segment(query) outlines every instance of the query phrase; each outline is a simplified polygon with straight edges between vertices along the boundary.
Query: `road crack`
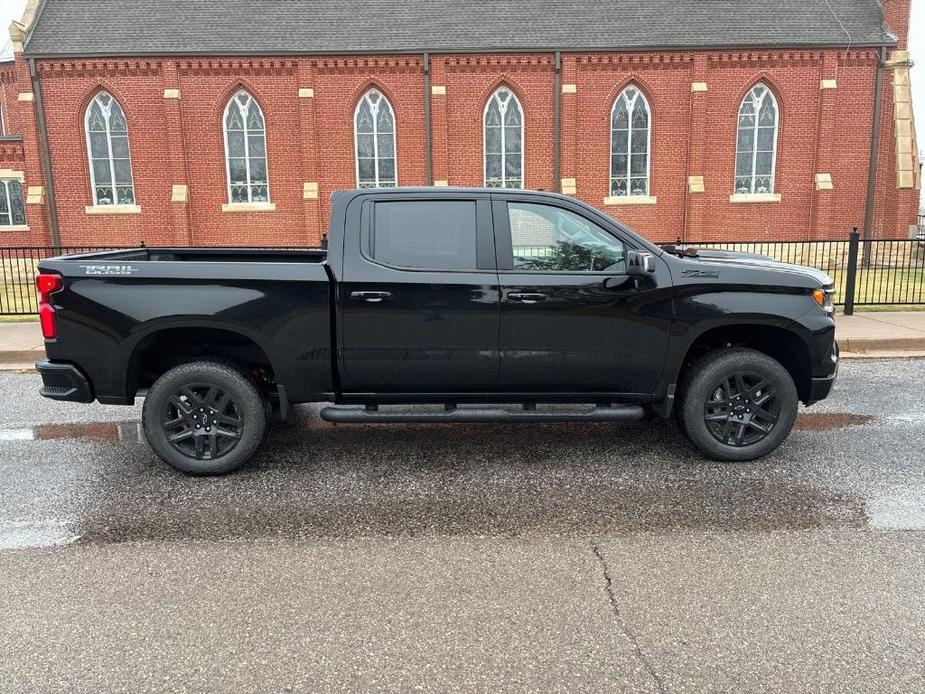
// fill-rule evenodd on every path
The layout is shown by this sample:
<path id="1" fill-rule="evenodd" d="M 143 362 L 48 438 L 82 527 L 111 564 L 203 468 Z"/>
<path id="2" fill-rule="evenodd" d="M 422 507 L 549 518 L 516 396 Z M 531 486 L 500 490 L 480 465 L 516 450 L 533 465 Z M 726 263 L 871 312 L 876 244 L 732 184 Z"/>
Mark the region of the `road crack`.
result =
<path id="1" fill-rule="evenodd" d="M 644 652 L 635 634 L 629 627 L 621 611 L 615 594 L 613 581 L 609 567 L 596 541 L 591 540 L 590 544 L 593 553 L 600 563 L 605 580 L 605 591 L 620 629 L 632 645 L 636 657 L 656 683 L 659 692 L 667 694 L 668 690 L 662 679 L 655 670 L 651 662 Z"/>

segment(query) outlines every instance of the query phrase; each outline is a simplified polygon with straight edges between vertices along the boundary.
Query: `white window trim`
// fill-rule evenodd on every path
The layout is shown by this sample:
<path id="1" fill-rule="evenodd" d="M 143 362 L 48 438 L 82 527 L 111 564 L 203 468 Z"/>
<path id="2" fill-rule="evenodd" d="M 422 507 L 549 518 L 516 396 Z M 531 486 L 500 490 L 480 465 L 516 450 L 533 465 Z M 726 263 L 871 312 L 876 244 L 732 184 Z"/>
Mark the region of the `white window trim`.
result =
<path id="1" fill-rule="evenodd" d="M 743 97 L 736 115 L 737 126 L 736 131 L 736 138 L 735 155 L 733 163 L 733 192 L 731 197 L 750 196 L 773 196 L 776 186 L 776 163 L 779 132 L 779 105 L 773 92 L 765 82 L 759 81 L 752 85 Z M 755 124 L 752 142 L 752 152 L 750 193 L 737 193 L 735 184 L 737 176 L 736 168 L 739 154 L 738 147 L 738 141 L 740 126 L 739 121 L 744 103 L 755 88 L 761 86 L 765 91 L 760 103 L 756 103 L 755 114 Z M 772 156 L 772 164 L 770 176 L 770 193 L 755 193 L 755 186 L 757 159 L 757 141 L 759 129 L 758 120 L 761 107 L 765 98 L 770 98 L 774 108 L 775 119 L 773 144 L 771 152 Z"/>
<path id="2" fill-rule="evenodd" d="M 502 156 L 501 177 L 501 189 L 507 188 L 506 159 L 507 155 L 504 119 L 508 104 L 512 101 L 516 104 L 521 114 L 520 131 L 521 150 L 520 155 L 520 176 L 521 184 L 519 189 L 526 189 L 525 172 L 525 136 L 524 132 L 525 120 L 525 112 L 517 96 L 510 87 L 502 85 L 495 90 L 486 102 L 483 111 L 483 184 L 488 187 L 487 164 L 487 129 L 486 118 L 488 110 L 493 100 L 498 99 L 501 121 L 501 152 Z M 507 102 L 501 103 L 497 93 L 503 90 L 510 93 Z"/>
<path id="3" fill-rule="evenodd" d="M 5 110 L 2 104 L 0 104 L 0 136 L 4 136 L 7 134 L 6 129 L 5 119 L 6 115 Z"/>
<path id="4" fill-rule="evenodd" d="M 132 215 L 141 214 L 142 208 L 136 204 L 116 204 L 110 205 L 105 205 L 85 206 L 85 213 L 91 215 Z"/>
<path id="5" fill-rule="evenodd" d="M 124 110 L 113 95 L 105 90 L 99 90 L 86 108 L 84 122 L 85 128 L 84 133 L 88 159 L 93 207 L 137 207 L 137 197 L 135 193 L 134 174 L 131 153 L 131 140 L 128 125 L 128 118 Z M 102 94 L 108 95 L 111 99 L 109 107 L 105 107 L 100 102 L 100 107 L 103 112 L 106 128 L 106 136 L 109 166 L 111 179 L 110 184 L 113 194 L 113 204 L 100 203 L 97 197 L 97 188 L 93 163 L 94 159 L 92 151 L 89 125 L 90 113 L 93 106 Z M 112 133 L 110 125 L 111 107 L 114 103 L 119 105 L 126 123 L 126 143 L 129 150 L 129 161 L 133 203 L 129 205 L 124 205 L 118 202 L 118 194 L 115 173 L 114 158 L 112 148 Z"/>
<path id="6" fill-rule="evenodd" d="M 248 90 L 242 88 L 235 91 L 227 103 L 222 115 L 223 140 L 225 153 L 226 183 L 228 205 L 256 204 L 261 206 L 272 202 L 270 183 L 268 131 L 266 115 L 260 104 Z M 264 124 L 263 130 L 266 168 L 266 179 L 267 201 L 252 201 L 251 168 L 249 146 L 249 130 L 247 126 L 247 108 L 241 111 L 241 105 L 237 101 L 237 96 L 243 92 L 249 97 L 248 108 L 251 102 L 257 106 Z M 245 156 L 245 169 L 247 189 L 247 202 L 234 202 L 232 197 L 231 166 L 228 143 L 228 135 L 227 120 L 229 109 L 233 106 L 238 108 L 241 112 L 244 136 Z"/>
<path id="7" fill-rule="evenodd" d="M 365 101 L 369 104 L 373 118 L 373 138 L 374 147 L 373 152 L 375 188 L 382 187 L 379 174 L 378 125 L 378 111 L 381 103 L 386 103 L 392 115 L 393 127 L 392 137 L 393 141 L 394 179 L 394 186 L 397 188 L 399 179 L 398 174 L 397 121 L 394 108 L 382 90 L 372 86 L 358 101 L 354 113 L 353 123 L 354 127 L 355 171 L 357 187 L 361 186 L 359 167 L 359 134 L 357 126 L 357 120 L 361 106 Z M 380 95 L 379 103 L 375 104 L 368 99 L 373 90 Z"/>
<path id="8" fill-rule="evenodd" d="M 647 99 L 642 91 L 638 86 L 631 84 L 622 90 L 614 100 L 610 114 L 610 175 L 608 179 L 608 195 L 606 199 L 610 201 L 604 204 L 619 204 L 614 200 L 636 197 L 650 199 L 654 202 L 641 202 L 637 204 L 655 204 L 655 198 L 651 194 L 651 143 L 652 115 L 651 108 Z M 632 105 L 632 110 L 628 111 L 629 121 L 627 148 L 627 167 L 626 171 L 627 185 L 627 194 L 618 196 L 611 195 L 614 177 L 613 164 L 614 153 L 613 148 L 613 116 L 620 99 L 630 88 L 635 89 L 638 94 Z M 632 146 L 633 138 L 632 115 L 640 98 L 647 111 L 646 156 L 646 194 L 633 196 L 630 192 L 631 187 Z"/>

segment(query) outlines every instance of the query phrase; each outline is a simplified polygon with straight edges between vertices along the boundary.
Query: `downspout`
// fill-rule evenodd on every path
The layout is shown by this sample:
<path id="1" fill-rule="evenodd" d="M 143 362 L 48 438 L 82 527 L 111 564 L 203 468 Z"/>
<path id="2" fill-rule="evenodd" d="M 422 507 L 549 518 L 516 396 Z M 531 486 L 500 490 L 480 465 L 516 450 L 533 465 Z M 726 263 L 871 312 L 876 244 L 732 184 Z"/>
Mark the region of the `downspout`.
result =
<path id="1" fill-rule="evenodd" d="M 36 116 L 40 147 L 48 205 L 48 210 L 52 244 L 56 250 L 61 248 L 60 231 L 51 163 L 51 158 L 41 86 L 36 67 L 36 62 L 34 58 L 29 58 L 29 67 L 36 112 Z"/>
<path id="2" fill-rule="evenodd" d="M 556 50 L 554 61 L 554 68 L 553 123 L 553 136 L 552 140 L 553 156 L 552 161 L 553 191 L 561 192 L 560 165 L 560 142 L 561 120 L 561 52 Z"/>
<path id="3" fill-rule="evenodd" d="M 431 81 L 430 68 L 430 59 L 429 52 L 425 51 L 423 55 L 424 116 L 425 179 L 428 186 L 433 186 L 432 153 Z"/>
<path id="4" fill-rule="evenodd" d="M 869 265 L 875 206 L 876 186 L 879 155 L 879 148 L 882 102 L 882 86 L 884 70 L 887 54 L 887 46 L 881 46 L 875 79 L 871 142 L 868 172 L 866 201 L 863 238 L 865 242 L 863 254 L 863 264 L 866 268 Z"/>

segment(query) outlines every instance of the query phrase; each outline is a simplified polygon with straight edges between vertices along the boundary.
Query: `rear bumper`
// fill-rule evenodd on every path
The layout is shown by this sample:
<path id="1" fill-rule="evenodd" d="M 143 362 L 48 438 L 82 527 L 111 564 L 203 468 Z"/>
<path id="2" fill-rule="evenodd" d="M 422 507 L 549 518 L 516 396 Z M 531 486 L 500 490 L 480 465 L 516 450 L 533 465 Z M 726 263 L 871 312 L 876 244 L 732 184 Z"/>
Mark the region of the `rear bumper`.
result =
<path id="1" fill-rule="evenodd" d="M 40 391 L 41 396 L 51 399 L 74 402 L 89 403 L 95 401 L 92 386 L 89 380 L 77 366 L 63 362 L 54 362 L 47 360 L 43 360 L 36 363 L 36 368 L 43 380 L 43 386 Z"/>

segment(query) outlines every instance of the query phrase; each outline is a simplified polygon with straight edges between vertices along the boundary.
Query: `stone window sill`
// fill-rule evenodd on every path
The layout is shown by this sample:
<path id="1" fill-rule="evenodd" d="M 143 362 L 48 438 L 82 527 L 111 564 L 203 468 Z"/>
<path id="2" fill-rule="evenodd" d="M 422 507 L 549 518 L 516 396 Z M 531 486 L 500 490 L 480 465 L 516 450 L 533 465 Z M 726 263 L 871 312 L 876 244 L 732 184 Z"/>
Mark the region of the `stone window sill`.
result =
<path id="1" fill-rule="evenodd" d="M 657 196 L 648 196 L 634 195 L 632 196 L 609 196 L 604 199 L 604 205 L 607 206 L 630 205 L 657 205 Z"/>
<path id="2" fill-rule="evenodd" d="M 276 211 L 276 204 L 269 202 L 252 202 L 250 203 L 228 203 L 222 205 L 222 212 L 227 213 L 269 212 Z"/>
<path id="3" fill-rule="evenodd" d="M 85 207 L 85 213 L 89 215 L 134 215 L 141 214 L 141 207 L 137 205 L 120 204 L 118 205 L 94 205 Z"/>
<path id="4" fill-rule="evenodd" d="M 761 193 L 759 194 L 732 194 L 729 199 L 731 203 L 776 203 L 781 201 L 781 194 Z"/>
<path id="5" fill-rule="evenodd" d="M 0 225 L 0 232 L 26 232 L 30 231 L 30 227 L 27 225 Z"/>

